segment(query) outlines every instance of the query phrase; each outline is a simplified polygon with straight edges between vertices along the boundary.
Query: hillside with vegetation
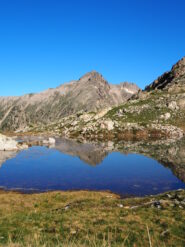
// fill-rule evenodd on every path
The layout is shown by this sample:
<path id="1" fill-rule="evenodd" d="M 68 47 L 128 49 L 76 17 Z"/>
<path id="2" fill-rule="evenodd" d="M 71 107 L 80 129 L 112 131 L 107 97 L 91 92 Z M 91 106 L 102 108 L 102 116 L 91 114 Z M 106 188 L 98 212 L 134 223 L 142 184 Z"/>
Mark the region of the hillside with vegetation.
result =
<path id="1" fill-rule="evenodd" d="M 126 139 L 155 138 L 181 138 L 185 132 L 185 57 L 173 66 L 171 71 L 164 74 L 143 90 L 134 95 L 124 103 L 112 108 L 106 108 L 100 111 L 81 112 L 62 118 L 58 121 L 46 126 L 40 125 L 30 129 L 31 132 L 47 132 L 72 138 L 100 140 L 111 139 Z"/>

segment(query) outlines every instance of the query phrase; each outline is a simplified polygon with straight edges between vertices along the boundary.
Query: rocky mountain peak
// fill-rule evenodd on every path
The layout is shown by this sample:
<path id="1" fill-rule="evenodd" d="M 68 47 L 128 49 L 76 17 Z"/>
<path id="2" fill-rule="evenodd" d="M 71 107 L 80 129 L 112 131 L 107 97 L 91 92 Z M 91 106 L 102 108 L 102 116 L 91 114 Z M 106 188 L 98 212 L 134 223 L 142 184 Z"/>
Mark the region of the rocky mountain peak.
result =
<path id="1" fill-rule="evenodd" d="M 99 72 L 95 71 L 92 71 L 87 73 L 79 79 L 79 82 L 86 82 L 90 81 L 97 82 L 101 82 L 99 83 L 103 82 L 103 84 L 108 84 L 108 83 Z"/>

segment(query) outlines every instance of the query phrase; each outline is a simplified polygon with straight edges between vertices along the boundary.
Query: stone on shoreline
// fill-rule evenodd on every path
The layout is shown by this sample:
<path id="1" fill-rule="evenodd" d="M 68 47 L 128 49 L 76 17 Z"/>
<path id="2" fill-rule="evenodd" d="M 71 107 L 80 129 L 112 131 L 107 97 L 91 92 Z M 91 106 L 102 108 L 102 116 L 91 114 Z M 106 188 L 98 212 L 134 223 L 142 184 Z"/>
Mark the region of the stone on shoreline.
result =
<path id="1" fill-rule="evenodd" d="M 16 151 L 28 148 L 29 147 L 25 144 L 20 145 L 22 144 L 20 144 L 12 138 L 8 137 L 7 137 L 4 135 L 0 134 L 0 151 Z"/>
<path id="2" fill-rule="evenodd" d="M 55 139 L 50 137 L 48 140 L 43 140 L 43 144 L 48 145 L 52 145 L 56 143 Z"/>

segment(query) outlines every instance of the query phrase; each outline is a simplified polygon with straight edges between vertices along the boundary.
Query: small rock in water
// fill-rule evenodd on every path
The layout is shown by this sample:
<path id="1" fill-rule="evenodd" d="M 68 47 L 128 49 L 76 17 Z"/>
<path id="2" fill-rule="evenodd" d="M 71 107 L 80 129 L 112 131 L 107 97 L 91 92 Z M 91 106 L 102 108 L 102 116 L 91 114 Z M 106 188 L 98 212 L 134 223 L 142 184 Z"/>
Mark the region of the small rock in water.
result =
<path id="1" fill-rule="evenodd" d="M 50 138 L 47 140 L 43 140 L 43 144 L 47 145 L 51 145 L 56 143 L 56 142 L 54 138 Z"/>
<path id="2" fill-rule="evenodd" d="M 20 144 L 15 140 L 14 139 L 1 134 L 0 135 L 0 151 L 15 151 L 25 149 L 26 149 L 29 147 L 25 144 L 20 145 L 22 144 Z"/>
<path id="3" fill-rule="evenodd" d="M 54 138 L 49 138 L 49 143 L 51 144 L 55 144 L 56 142 Z"/>

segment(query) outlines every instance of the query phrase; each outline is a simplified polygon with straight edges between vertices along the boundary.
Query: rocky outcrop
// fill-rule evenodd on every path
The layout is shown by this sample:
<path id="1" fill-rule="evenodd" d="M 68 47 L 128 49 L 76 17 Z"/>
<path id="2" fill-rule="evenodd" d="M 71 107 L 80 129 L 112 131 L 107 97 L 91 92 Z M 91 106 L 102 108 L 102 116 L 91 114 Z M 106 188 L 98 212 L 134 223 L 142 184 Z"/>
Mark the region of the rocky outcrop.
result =
<path id="1" fill-rule="evenodd" d="M 57 121 L 66 116 L 78 113 L 80 114 L 85 112 L 101 110 L 102 109 L 121 104 L 130 98 L 134 94 L 138 92 L 139 88 L 133 83 L 122 83 L 119 85 L 111 85 L 97 72 L 93 71 L 93 72 L 88 73 L 82 77 L 77 81 L 73 81 L 62 85 L 54 89 L 49 89 L 41 93 L 25 95 L 21 97 L 0 97 L 0 129 L 4 130 L 25 131 L 32 127 L 39 125 L 37 124 L 45 125 Z"/>
<path id="2" fill-rule="evenodd" d="M 185 84 L 185 57 L 184 57 L 179 61 L 172 67 L 171 71 L 167 72 L 166 72 L 156 80 L 152 83 L 146 87 L 146 91 L 150 91 L 156 89 L 162 89 L 166 87 L 168 87 L 168 88 L 176 84 Z"/>
<path id="3" fill-rule="evenodd" d="M 21 144 L 19 143 L 15 140 L 9 137 L 3 136 L 5 135 L 0 134 L 0 151 L 17 151 L 22 149 L 26 149 L 28 146 L 25 144 Z"/>
<path id="4" fill-rule="evenodd" d="M 44 139 L 43 142 L 43 144 L 50 145 L 55 145 L 56 141 L 54 138 L 49 137 L 48 139 Z"/>

